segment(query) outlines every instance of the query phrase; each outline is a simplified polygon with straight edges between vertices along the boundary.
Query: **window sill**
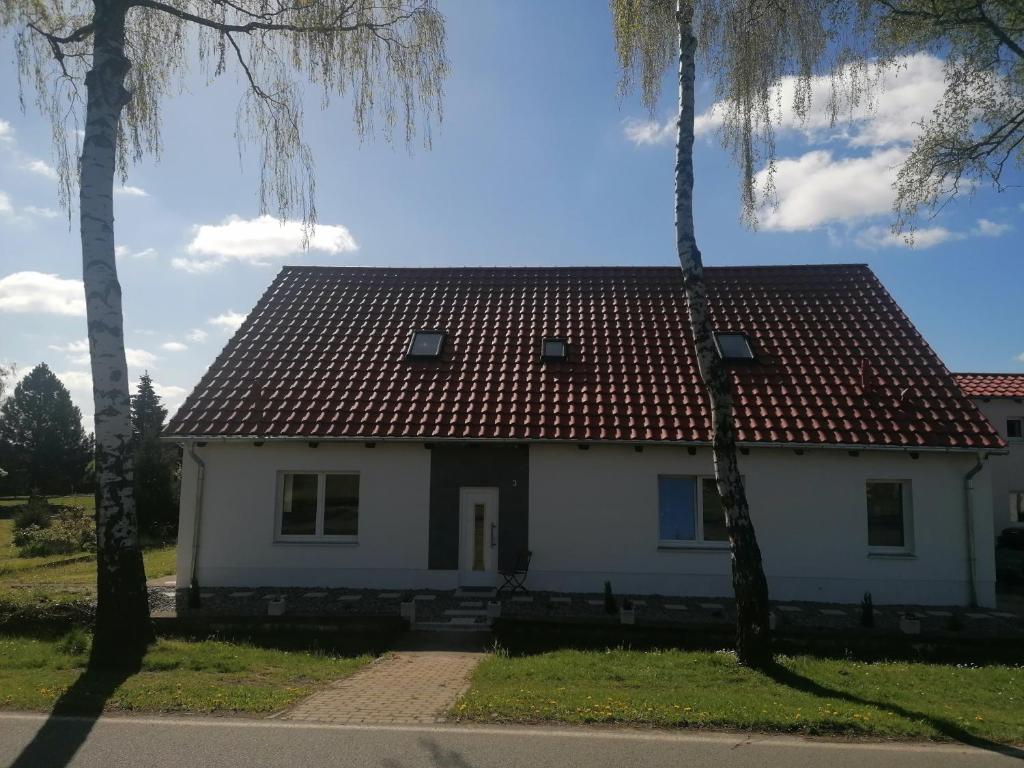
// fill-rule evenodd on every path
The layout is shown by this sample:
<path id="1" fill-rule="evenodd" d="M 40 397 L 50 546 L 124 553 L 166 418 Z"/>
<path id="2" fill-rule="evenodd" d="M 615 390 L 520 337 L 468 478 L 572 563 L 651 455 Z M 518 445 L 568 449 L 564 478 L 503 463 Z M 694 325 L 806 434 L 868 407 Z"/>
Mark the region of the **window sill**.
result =
<path id="1" fill-rule="evenodd" d="M 914 560 L 918 558 L 915 553 L 911 551 L 894 551 L 890 552 L 880 551 L 872 551 L 867 554 L 868 559 L 893 560 Z"/>
<path id="2" fill-rule="evenodd" d="M 685 551 L 716 552 L 729 552 L 729 545 L 725 542 L 701 542 L 697 541 L 689 542 L 664 542 L 659 542 L 657 549 L 660 551 Z"/>
<path id="3" fill-rule="evenodd" d="M 354 537 L 279 537 L 274 540 L 274 545 L 296 546 L 298 545 L 305 546 L 354 547 L 359 545 L 358 539 Z"/>

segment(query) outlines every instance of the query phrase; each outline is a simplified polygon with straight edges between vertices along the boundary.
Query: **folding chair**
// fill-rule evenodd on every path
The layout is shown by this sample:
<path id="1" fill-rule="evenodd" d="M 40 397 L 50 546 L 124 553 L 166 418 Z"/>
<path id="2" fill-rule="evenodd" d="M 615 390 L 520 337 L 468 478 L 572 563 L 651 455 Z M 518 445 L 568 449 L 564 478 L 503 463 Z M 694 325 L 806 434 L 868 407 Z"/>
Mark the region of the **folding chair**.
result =
<path id="1" fill-rule="evenodd" d="M 532 551 L 526 550 L 521 550 L 518 554 L 512 568 L 503 570 L 499 568 L 499 575 L 503 576 L 505 580 L 503 585 L 498 590 L 499 593 L 508 590 L 513 594 L 521 592 L 527 595 L 528 591 L 524 583 L 527 577 L 532 557 Z"/>

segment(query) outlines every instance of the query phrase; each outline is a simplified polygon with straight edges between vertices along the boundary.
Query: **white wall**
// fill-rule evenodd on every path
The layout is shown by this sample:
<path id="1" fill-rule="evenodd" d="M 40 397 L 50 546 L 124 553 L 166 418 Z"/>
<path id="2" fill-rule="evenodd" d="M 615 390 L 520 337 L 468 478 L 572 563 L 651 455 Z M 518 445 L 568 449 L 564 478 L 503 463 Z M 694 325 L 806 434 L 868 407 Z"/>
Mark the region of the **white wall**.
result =
<path id="1" fill-rule="evenodd" d="M 1014 491 L 1024 491 L 1024 441 L 1016 440 L 1010 442 L 1010 451 L 1009 455 L 991 457 L 992 495 L 992 510 L 994 531 L 996 535 L 1005 528 L 1016 525 L 1010 521 L 1009 500 L 1009 492 Z M 975 402 L 984 415 L 989 419 L 1004 438 L 1006 438 L 1006 420 L 1012 418 L 1024 418 L 1024 403 L 1008 398 L 986 400 L 976 399 Z"/>
<path id="2" fill-rule="evenodd" d="M 420 444 L 347 444 L 322 442 L 314 449 L 303 443 L 210 443 L 197 451 L 207 465 L 197 575 L 202 586 L 326 586 L 450 589 L 456 586 L 457 572 L 427 570 L 430 455 Z M 877 603 L 954 604 L 968 601 L 963 478 L 976 459 L 970 454 L 921 454 L 917 461 L 900 452 L 863 452 L 857 459 L 837 450 L 809 450 L 799 457 L 790 449 L 756 449 L 741 459 L 773 599 L 856 602 L 869 590 Z M 528 584 L 533 590 L 600 591 L 608 578 L 617 592 L 720 596 L 732 594 L 728 551 L 658 550 L 657 474 L 711 474 L 710 451 L 702 448 L 692 457 L 683 448 L 647 447 L 641 454 L 625 446 L 594 446 L 589 450 L 535 443 L 530 449 L 530 546 L 534 553 Z M 281 470 L 356 471 L 360 473 L 359 541 L 357 545 L 274 542 L 277 473 Z M 867 556 L 866 479 L 909 479 L 913 486 L 914 558 L 884 559 Z M 184 453 L 178 563 L 179 583 L 186 584 L 190 570 L 197 468 Z M 978 546 L 979 602 L 994 604 L 994 570 L 992 546 Z M 987 468 L 976 480 L 976 509 L 991 509 L 991 485 Z M 975 536 L 977 542 L 992 542 L 991 515 L 976 515 Z"/>
<path id="3" fill-rule="evenodd" d="M 966 551 L 963 476 L 976 463 L 973 455 L 923 454 L 916 460 L 898 452 L 863 452 L 856 458 L 838 450 L 808 450 L 802 457 L 787 449 L 755 449 L 740 459 L 773 599 L 856 602 L 869 590 L 877 603 L 951 604 L 968 601 L 968 563 Z M 712 474 L 710 451 L 702 448 L 692 457 L 682 448 L 647 448 L 639 454 L 630 447 L 594 446 L 586 452 L 570 447 L 533 445 L 530 454 L 530 544 L 534 555 L 529 582 L 536 590 L 599 591 L 607 578 L 617 592 L 723 596 L 732 594 L 728 550 L 667 550 L 658 548 L 657 479 L 658 474 Z M 913 491 L 914 557 L 881 558 L 868 555 L 865 481 L 885 478 L 911 480 Z M 991 547 L 978 548 L 979 601 L 994 605 L 994 577 Z M 975 520 L 977 541 L 991 541 L 991 520 L 983 513 Z M 979 509 L 989 509 L 988 482 L 983 473 L 977 482 L 976 501 Z"/>
<path id="4" fill-rule="evenodd" d="M 430 456 L 421 444 L 378 444 L 372 449 L 359 444 L 321 442 L 315 449 L 304 443 L 224 443 L 211 442 L 196 451 L 207 467 L 200 531 L 198 580 L 201 586 L 298 586 L 408 588 L 453 587 L 454 573 L 427 571 Z M 360 473 L 359 543 L 300 543 L 275 541 L 276 479 L 280 470 L 309 471 L 355 471 Z M 190 568 L 197 468 L 186 450 L 183 461 L 179 544 L 177 568 L 181 585 L 185 585 Z"/>

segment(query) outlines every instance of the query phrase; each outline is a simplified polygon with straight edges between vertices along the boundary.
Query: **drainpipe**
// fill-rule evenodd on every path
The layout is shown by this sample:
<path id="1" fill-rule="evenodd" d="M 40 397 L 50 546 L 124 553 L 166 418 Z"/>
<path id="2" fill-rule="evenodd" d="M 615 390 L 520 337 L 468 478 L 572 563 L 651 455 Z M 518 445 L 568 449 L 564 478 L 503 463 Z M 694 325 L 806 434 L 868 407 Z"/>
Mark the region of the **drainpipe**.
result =
<path id="1" fill-rule="evenodd" d="M 974 509 L 973 492 L 974 488 L 973 479 L 982 469 L 988 455 L 979 451 L 976 465 L 970 469 L 964 478 L 966 541 L 969 570 L 969 595 L 971 607 L 977 607 L 976 563 L 974 535 Z"/>
<path id="2" fill-rule="evenodd" d="M 188 602 L 189 607 L 193 609 L 200 609 L 200 591 L 197 576 L 201 515 L 202 509 L 205 473 L 205 464 L 195 452 L 194 441 L 187 443 L 188 454 L 198 467 L 194 513 L 192 546 Z"/>

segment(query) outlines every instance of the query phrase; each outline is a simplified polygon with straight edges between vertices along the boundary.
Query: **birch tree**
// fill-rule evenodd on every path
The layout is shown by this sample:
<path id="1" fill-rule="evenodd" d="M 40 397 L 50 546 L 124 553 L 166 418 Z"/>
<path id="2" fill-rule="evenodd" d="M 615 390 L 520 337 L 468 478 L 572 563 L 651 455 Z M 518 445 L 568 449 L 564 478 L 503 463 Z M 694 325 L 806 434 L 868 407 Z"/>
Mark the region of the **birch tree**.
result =
<path id="1" fill-rule="evenodd" d="M 773 2 L 766 0 L 610 0 L 621 74 L 620 91 L 638 87 L 643 102 L 654 114 L 664 74 L 674 62 L 678 72 L 678 96 L 675 195 L 676 243 L 696 357 L 709 402 L 715 475 L 728 530 L 737 616 L 736 649 L 740 663 L 759 667 L 771 661 L 768 589 L 738 459 L 730 375 L 717 350 L 704 275 L 703 258 L 696 241 L 693 214 L 694 177 L 693 164 L 696 59 L 699 55 L 725 112 L 722 139 L 739 163 L 744 216 L 752 222 L 757 200 L 754 179 L 755 168 L 774 157 L 773 127 L 777 110 L 775 84 L 787 73 L 798 77 L 794 110 L 806 116 L 815 64 L 824 56 L 828 40 L 828 0 Z"/>
<path id="2" fill-rule="evenodd" d="M 378 119 L 387 138 L 397 129 L 407 144 L 420 134 L 429 145 L 431 125 L 438 117 L 446 68 L 443 20 L 432 0 L 21 0 L 0 0 L 0 27 L 13 29 L 21 84 L 34 88 L 36 104 L 51 121 L 63 203 L 69 208 L 77 187 L 95 416 L 97 486 L 98 598 L 94 650 L 97 660 L 117 661 L 124 651 L 138 651 L 152 639 L 132 483 L 132 434 L 121 297 L 114 254 L 113 186 L 116 174 L 125 179 L 129 162 L 160 150 L 161 105 L 165 96 L 180 87 L 183 75 L 193 66 L 212 78 L 233 70 L 246 88 L 238 113 L 238 136 L 256 146 L 260 165 L 259 198 L 261 213 L 299 214 L 308 226 L 316 225 L 315 180 L 312 154 L 302 138 L 304 84 L 318 86 L 325 107 L 334 95 L 348 98 L 358 135 L 368 134 Z"/>

